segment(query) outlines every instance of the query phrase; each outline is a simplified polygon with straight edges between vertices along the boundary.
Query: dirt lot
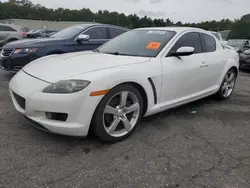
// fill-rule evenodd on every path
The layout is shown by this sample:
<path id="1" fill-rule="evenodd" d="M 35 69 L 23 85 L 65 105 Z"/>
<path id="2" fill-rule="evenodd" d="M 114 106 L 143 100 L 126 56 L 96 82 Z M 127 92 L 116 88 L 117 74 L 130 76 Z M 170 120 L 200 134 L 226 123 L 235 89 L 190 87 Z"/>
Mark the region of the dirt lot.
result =
<path id="1" fill-rule="evenodd" d="M 230 100 L 219 102 L 209 98 L 169 111 L 144 119 L 134 134 L 128 139 L 122 142 L 111 145 L 101 143 L 92 137 L 85 140 L 54 135 L 42 132 L 31 127 L 14 108 L 11 102 L 8 91 L 8 83 L 10 76 L 0 70 L 0 187 L 26 188 L 31 187 L 54 187 L 58 188 L 67 187 L 73 188 L 77 187 L 86 188 L 104 187 L 109 188 L 117 187 L 122 188 L 167 188 L 171 187 L 188 188 L 202 187 L 217 188 L 250 188 L 250 73 L 241 73 L 237 82 L 236 90 Z"/>

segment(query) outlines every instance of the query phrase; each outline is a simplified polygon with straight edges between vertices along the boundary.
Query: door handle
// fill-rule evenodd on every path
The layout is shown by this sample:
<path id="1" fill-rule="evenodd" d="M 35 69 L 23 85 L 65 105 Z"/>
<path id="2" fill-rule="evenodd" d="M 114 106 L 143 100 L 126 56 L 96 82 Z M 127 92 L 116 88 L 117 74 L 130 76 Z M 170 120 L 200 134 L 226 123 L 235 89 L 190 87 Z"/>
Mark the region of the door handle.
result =
<path id="1" fill-rule="evenodd" d="M 208 64 L 204 62 L 202 62 L 200 66 L 201 68 L 206 67 L 208 67 Z"/>

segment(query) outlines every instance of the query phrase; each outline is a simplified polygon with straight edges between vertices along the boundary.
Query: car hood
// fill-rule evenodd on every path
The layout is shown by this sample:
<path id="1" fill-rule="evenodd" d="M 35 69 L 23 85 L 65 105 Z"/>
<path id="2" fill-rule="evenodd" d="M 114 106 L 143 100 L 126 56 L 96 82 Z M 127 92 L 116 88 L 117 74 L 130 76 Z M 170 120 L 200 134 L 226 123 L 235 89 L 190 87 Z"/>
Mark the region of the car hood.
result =
<path id="1" fill-rule="evenodd" d="M 26 39 L 14 41 L 6 44 L 3 48 L 3 49 L 12 48 L 10 49 L 24 48 L 28 48 L 33 47 L 31 48 L 38 47 L 43 47 L 43 46 L 52 44 L 55 45 L 60 42 L 65 40 L 66 39 L 58 38 L 37 38 L 35 39 Z"/>
<path id="2" fill-rule="evenodd" d="M 79 74 L 82 74 L 99 70 L 114 67 L 149 61 L 151 59 L 148 57 L 141 57 L 113 55 L 95 52 L 89 51 L 85 51 L 83 52 L 77 52 L 58 55 L 53 55 L 45 57 L 38 59 L 23 67 L 23 71 L 33 76 L 48 82 L 54 83 L 55 82 L 63 79 L 67 79 Z"/>

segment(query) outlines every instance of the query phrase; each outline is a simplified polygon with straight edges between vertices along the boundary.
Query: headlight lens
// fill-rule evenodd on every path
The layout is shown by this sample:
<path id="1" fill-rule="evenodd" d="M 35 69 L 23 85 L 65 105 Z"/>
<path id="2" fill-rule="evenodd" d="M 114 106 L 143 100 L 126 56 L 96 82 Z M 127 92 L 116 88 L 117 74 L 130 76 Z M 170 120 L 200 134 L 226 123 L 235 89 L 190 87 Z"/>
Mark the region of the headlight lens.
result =
<path id="1" fill-rule="evenodd" d="M 57 82 L 50 85 L 43 90 L 44 93 L 49 93 L 66 94 L 78 92 L 82 90 L 87 87 L 90 83 L 89 81 L 83 80 L 64 80 Z"/>
<path id="2" fill-rule="evenodd" d="M 23 49 L 16 49 L 14 52 L 14 54 L 26 54 L 33 53 L 37 51 L 37 48 L 27 48 Z"/>

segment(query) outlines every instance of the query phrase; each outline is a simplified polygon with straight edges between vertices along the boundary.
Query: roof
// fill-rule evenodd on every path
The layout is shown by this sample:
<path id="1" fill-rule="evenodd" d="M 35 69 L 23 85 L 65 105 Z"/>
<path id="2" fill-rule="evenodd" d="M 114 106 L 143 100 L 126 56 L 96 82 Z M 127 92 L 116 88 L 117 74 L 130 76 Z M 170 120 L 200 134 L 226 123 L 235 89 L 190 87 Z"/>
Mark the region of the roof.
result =
<path id="1" fill-rule="evenodd" d="M 86 21 L 79 22 L 81 21 L 54 21 L 36 20 L 18 19 L 3 19 L 5 20 L 0 20 L 0 23 L 4 23 L 7 24 L 11 23 L 19 26 L 22 28 L 27 28 L 27 30 L 34 29 L 48 29 L 59 30 L 64 29 L 71 26 L 75 25 L 84 24 L 99 24 L 98 22 L 92 21 L 84 22 Z"/>
<path id="2" fill-rule="evenodd" d="M 13 24 L 9 24 L 1 23 L 0 21 L 0 25 L 4 26 L 8 26 L 13 28 L 17 28 L 20 29 L 20 26 Z"/>
<path id="3" fill-rule="evenodd" d="M 0 25 L 13 26 L 18 26 L 14 24 L 3 23 L 0 22 Z"/>
<path id="4" fill-rule="evenodd" d="M 100 25 L 102 24 L 94 23 L 83 23 L 79 24 L 76 24 L 69 27 L 87 27 L 95 25 Z"/>
<path id="5" fill-rule="evenodd" d="M 139 30 L 168 30 L 172 31 L 181 32 L 189 30 L 195 30 L 206 31 L 204 30 L 199 28 L 191 27 L 174 27 L 170 26 L 172 27 L 151 27 L 143 28 L 139 28 Z"/>
<path id="6" fill-rule="evenodd" d="M 105 26 L 109 26 L 113 27 L 122 28 L 126 30 L 131 30 L 128 28 L 117 25 L 107 24 L 99 24 Z"/>
<path id="7" fill-rule="evenodd" d="M 90 23 L 86 23 L 74 25 L 75 26 L 81 26 L 81 25 L 86 27 L 87 25 L 87 27 L 95 25 L 98 26 L 107 26 L 121 28 L 128 30 L 131 30 L 129 29 L 118 25 L 106 24 L 99 23 L 93 22 L 88 22 Z"/>
<path id="8" fill-rule="evenodd" d="M 77 24 L 69 27 L 84 27 L 99 26 L 107 26 L 112 27 L 121 28 L 128 31 L 129 30 L 131 29 L 129 29 L 121 26 L 109 24 L 104 24 L 93 22 L 94 23 L 88 22 L 90 23 Z"/>

